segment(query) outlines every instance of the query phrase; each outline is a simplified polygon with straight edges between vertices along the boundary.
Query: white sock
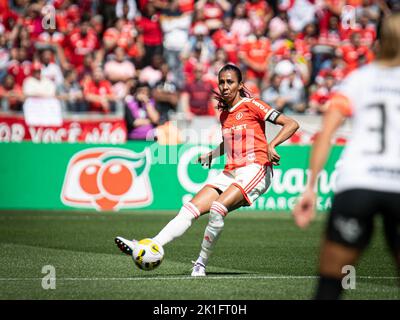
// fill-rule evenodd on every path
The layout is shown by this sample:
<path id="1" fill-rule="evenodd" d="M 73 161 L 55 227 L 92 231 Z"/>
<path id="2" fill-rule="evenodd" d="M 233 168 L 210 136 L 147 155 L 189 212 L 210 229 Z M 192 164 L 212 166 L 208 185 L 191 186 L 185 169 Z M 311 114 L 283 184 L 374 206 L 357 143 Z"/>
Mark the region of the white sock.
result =
<path id="1" fill-rule="evenodd" d="M 182 207 L 176 217 L 169 222 L 153 239 L 159 243 L 163 246 L 178 237 L 179 237 L 185 233 L 187 229 L 191 226 L 193 219 L 197 219 L 200 215 L 198 208 L 190 202 L 188 202 Z"/>
<path id="2" fill-rule="evenodd" d="M 199 257 L 196 261 L 206 265 L 216 243 L 223 229 L 224 223 L 224 218 L 228 212 L 228 209 L 220 203 L 216 201 L 214 201 L 211 207 L 209 217 L 209 221 L 206 227 Z"/>

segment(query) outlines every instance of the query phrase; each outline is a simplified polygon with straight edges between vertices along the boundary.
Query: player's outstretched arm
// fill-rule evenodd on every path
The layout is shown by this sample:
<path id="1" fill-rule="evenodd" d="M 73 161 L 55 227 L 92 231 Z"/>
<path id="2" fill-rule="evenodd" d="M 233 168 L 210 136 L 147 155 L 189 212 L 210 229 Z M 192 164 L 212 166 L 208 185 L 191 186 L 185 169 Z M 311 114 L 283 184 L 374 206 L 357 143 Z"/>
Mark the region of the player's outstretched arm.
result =
<path id="1" fill-rule="evenodd" d="M 322 129 L 318 134 L 311 151 L 311 155 L 309 167 L 310 171 L 309 178 L 307 182 L 306 189 L 293 210 L 293 214 L 295 222 L 300 228 L 306 228 L 315 216 L 316 193 L 315 193 L 318 175 L 324 166 L 330 151 L 331 143 L 332 138 L 338 127 L 342 124 L 345 117 L 337 108 L 329 108 L 323 117 Z"/>
<path id="2" fill-rule="evenodd" d="M 281 113 L 274 123 L 282 126 L 281 130 L 278 133 L 271 142 L 269 142 L 267 151 L 268 159 L 273 165 L 279 165 L 280 155 L 276 152 L 275 147 L 279 145 L 288 139 L 298 130 L 299 126 L 298 122 L 291 118 Z"/>

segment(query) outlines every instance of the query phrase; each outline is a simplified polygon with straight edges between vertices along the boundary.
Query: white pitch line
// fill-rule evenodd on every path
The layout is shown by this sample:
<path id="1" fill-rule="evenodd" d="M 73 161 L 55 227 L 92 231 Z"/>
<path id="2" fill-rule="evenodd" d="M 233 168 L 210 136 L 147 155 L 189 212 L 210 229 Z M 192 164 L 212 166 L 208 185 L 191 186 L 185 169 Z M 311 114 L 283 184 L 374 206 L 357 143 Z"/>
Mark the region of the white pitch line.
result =
<path id="1" fill-rule="evenodd" d="M 144 277 L 122 278 L 58 278 L 52 279 L 58 281 L 145 281 L 154 281 L 177 280 L 195 280 L 199 278 L 188 276 L 180 276 L 176 277 Z M 263 276 L 251 275 L 249 276 L 208 276 L 204 278 L 200 277 L 200 278 L 205 279 L 219 280 L 230 279 L 238 280 L 249 279 L 268 279 L 272 280 L 277 279 L 287 279 L 296 280 L 313 279 L 317 279 L 319 276 Z M 399 279 L 400 277 L 392 276 L 358 276 L 357 279 L 391 279 L 389 280 Z M 0 281 L 37 281 L 42 280 L 42 278 L 0 278 Z"/>

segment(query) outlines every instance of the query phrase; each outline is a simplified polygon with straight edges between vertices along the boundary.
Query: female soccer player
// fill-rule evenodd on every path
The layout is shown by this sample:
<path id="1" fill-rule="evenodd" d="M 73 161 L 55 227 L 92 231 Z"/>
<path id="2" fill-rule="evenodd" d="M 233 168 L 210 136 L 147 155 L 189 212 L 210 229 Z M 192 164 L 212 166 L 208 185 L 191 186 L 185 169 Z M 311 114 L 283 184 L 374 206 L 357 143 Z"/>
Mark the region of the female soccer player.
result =
<path id="1" fill-rule="evenodd" d="M 329 153 L 331 140 L 336 130 L 347 116 L 353 116 L 352 136 L 343 152 L 336 183 L 336 191 L 328 222 L 320 256 L 319 281 L 315 299 L 338 299 L 342 292 L 343 267 L 350 265 L 354 266 L 365 247 L 369 244 L 373 229 L 374 216 L 378 213 L 382 213 L 386 239 L 400 273 L 400 92 L 400 12 L 384 19 L 381 29 L 378 58 L 375 62 L 361 68 L 348 76 L 328 103 L 328 110 L 324 116 L 322 129 L 313 146 L 310 162 L 310 174 L 306 189 L 293 212 L 296 223 L 300 228 L 305 228 L 315 216 L 316 195 L 314 191 L 317 183 L 318 174 L 323 167 Z"/>
<path id="2" fill-rule="evenodd" d="M 231 64 L 226 64 L 218 73 L 218 85 L 219 93 L 215 94 L 219 103 L 218 108 L 222 111 L 220 117 L 223 141 L 216 149 L 200 157 L 199 162 L 204 166 L 209 167 L 213 159 L 226 153 L 227 159 L 225 170 L 206 185 L 195 195 L 191 201 L 183 205 L 176 217 L 169 222 L 153 240 L 163 246 L 184 233 L 191 225 L 193 220 L 209 212 L 209 221 L 204 234 L 200 254 L 193 267 L 192 276 L 205 276 L 206 265 L 224 225 L 224 219 L 228 213 L 242 206 L 249 206 L 261 195 L 266 192 L 271 183 L 272 175 L 272 166 L 279 164 L 280 157 L 275 148 L 293 135 L 299 126 L 296 121 L 280 113 L 265 103 L 257 99 L 251 98 L 243 84 L 242 74 L 239 68 Z M 265 134 L 265 120 L 283 127 L 269 144 Z M 121 250 L 130 255 L 135 242 L 127 240 L 118 236 L 115 241 Z"/>

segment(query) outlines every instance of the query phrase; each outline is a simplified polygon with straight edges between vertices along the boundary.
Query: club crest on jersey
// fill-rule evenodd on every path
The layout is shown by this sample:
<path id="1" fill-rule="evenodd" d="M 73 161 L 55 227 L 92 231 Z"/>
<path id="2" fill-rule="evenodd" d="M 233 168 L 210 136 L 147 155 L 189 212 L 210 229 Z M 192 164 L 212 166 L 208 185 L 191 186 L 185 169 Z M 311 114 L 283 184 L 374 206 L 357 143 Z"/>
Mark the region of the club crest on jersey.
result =
<path id="1" fill-rule="evenodd" d="M 240 112 L 236 114 L 236 120 L 239 120 L 243 118 L 243 114 L 244 113 Z"/>
<path id="2" fill-rule="evenodd" d="M 119 148 L 89 148 L 74 154 L 71 158 L 68 165 L 61 194 L 61 201 L 68 206 L 82 208 L 93 208 L 99 211 L 117 211 L 123 208 L 129 208 L 142 207 L 151 204 L 153 200 L 153 195 L 149 177 L 149 171 L 151 162 L 149 149 L 140 153 L 136 153 L 130 150 Z"/>

